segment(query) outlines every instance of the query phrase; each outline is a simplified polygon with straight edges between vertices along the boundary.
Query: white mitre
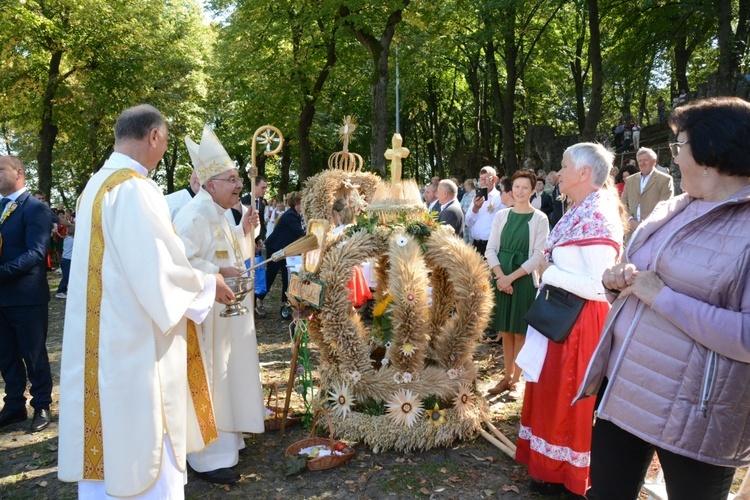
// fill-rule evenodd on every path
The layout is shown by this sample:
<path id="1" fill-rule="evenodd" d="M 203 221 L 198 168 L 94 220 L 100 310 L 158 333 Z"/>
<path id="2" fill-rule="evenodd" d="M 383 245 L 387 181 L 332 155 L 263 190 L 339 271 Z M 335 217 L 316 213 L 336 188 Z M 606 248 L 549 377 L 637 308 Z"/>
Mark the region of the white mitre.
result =
<path id="1" fill-rule="evenodd" d="M 191 140 L 189 136 L 185 135 L 185 142 L 200 184 L 202 185 L 211 178 L 236 167 L 217 137 L 207 124 L 204 128 L 200 146 Z"/>

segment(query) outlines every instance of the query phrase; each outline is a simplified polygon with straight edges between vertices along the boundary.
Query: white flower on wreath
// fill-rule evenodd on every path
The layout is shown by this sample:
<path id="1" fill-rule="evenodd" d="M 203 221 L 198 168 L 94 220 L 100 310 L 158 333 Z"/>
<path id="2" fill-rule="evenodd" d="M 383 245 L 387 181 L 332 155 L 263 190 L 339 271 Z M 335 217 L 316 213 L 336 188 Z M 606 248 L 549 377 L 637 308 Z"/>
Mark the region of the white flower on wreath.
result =
<path id="1" fill-rule="evenodd" d="M 383 358 L 381 361 L 381 365 L 386 366 L 389 364 L 389 359 L 387 358 Z"/>
<path id="2" fill-rule="evenodd" d="M 396 239 L 396 243 L 399 247 L 403 247 L 407 245 L 408 241 L 408 240 L 405 236 L 401 236 Z"/>
<path id="3" fill-rule="evenodd" d="M 334 386 L 332 391 L 327 392 L 331 396 L 327 399 L 331 402 L 331 409 L 343 418 L 345 418 L 351 410 L 352 405 L 355 403 L 355 398 L 351 395 L 347 384 L 343 384 L 342 386 Z"/>
<path id="4" fill-rule="evenodd" d="M 410 390 L 401 389 L 394 394 L 386 403 L 387 411 L 387 416 L 396 423 L 410 427 L 422 416 L 423 412 L 422 402 L 417 399 L 417 395 Z"/>
<path id="5" fill-rule="evenodd" d="M 450 380 L 455 380 L 457 377 L 458 379 L 459 374 L 458 370 L 454 368 L 452 368 L 447 371 L 447 375 Z"/>
<path id="6" fill-rule="evenodd" d="M 401 374 L 397 372 L 393 375 L 393 379 L 396 384 L 401 384 L 403 381 Z"/>
<path id="7" fill-rule="evenodd" d="M 401 376 L 403 383 L 409 383 L 412 381 L 413 377 L 411 373 L 407 372 L 406 372 Z"/>
<path id="8" fill-rule="evenodd" d="M 392 344 L 392 343 L 393 342 L 389 341 L 385 343 L 385 347 L 386 349 L 390 349 L 390 348 Z"/>
<path id="9" fill-rule="evenodd" d="M 474 403 L 474 397 L 469 383 L 461 383 L 459 386 L 457 395 L 454 397 L 453 402 L 454 406 L 459 414 L 465 414 L 468 410 L 472 408 Z"/>
<path id="10" fill-rule="evenodd" d="M 353 372 L 349 372 L 349 376 L 350 376 L 354 384 L 355 384 L 361 380 L 361 375 L 359 371 L 351 371 Z"/>
<path id="11" fill-rule="evenodd" d="M 403 355 L 409 357 L 413 355 L 416 350 L 418 350 L 418 347 L 414 346 L 413 344 L 409 342 L 405 342 L 401 348 L 400 350 Z"/>

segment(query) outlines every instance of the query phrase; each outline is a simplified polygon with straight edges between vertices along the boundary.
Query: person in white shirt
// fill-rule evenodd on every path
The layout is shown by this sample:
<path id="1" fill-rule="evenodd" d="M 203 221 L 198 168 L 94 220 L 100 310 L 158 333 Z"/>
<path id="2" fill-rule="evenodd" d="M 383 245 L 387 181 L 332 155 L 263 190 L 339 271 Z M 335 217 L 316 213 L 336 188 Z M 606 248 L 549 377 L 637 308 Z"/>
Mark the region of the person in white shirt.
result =
<path id="1" fill-rule="evenodd" d="M 165 196 L 165 198 L 169 207 L 171 220 L 174 221 L 179 211 L 183 207 L 193 198 L 200 189 L 200 183 L 194 170 L 191 174 L 189 181 L 189 186 L 184 189 L 176 191 Z"/>
<path id="2" fill-rule="evenodd" d="M 465 224 L 471 229 L 473 240 L 473 245 L 483 257 L 485 252 L 495 214 L 504 207 L 501 201 L 501 194 L 496 188 L 496 172 L 494 168 L 489 166 L 485 166 L 480 170 L 479 181 L 480 188 L 487 189 L 487 196 L 475 196 L 471 209 L 466 212 L 466 217 Z"/>
<path id="3" fill-rule="evenodd" d="M 423 197 L 429 211 L 427 212 L 437 214 L 440 209 L 440 205 L 437 196 L 437 188 L 434 184 L 430 184 L 425 187 Z"/>

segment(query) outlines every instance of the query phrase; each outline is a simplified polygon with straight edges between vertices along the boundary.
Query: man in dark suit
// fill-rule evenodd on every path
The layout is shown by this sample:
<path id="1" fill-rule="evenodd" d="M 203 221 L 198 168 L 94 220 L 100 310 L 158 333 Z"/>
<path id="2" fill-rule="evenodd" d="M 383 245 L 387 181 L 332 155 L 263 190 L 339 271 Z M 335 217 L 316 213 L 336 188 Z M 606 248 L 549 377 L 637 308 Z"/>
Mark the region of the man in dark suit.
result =
<path id="1" fill-rule="evenodd" d="M 458 189 L 456 184 L 451 180 L 441 180 L 438 185 L 437 192 L 437 198 L 441 208 L 438 217 L 438 222 L 452 226 L 458 238 L 463 238 L 464 219 L 464 215 L 459 202 L 456 197 Z"/>
<path id="2" fill-rule="evenodd" d="M 268 185 L 267 180 L 262 176 L 257 176 L 255 184 L 255 188 L 253 194 L 255 208 L 259 215 L 260 223 L 260 231 L 255 239 L 255 248 L 256 254 L 261 254 L 264 247 L 267 234 L 267 224 L 265 218 L 265 214 L 266 202 L 264 198 L 267 191 Z M 265 317 L 267 313 L 263 304 L 263 300 L 256 295 L 255 298 L 255 312 L 257 317 Z M 241 203 L 247 207 L 251 203 L 249 194 L 241 197 Z M 235 218 L 235 223 L 239 225 L 240 218 L 237 210 L 233 208 L 232 211 Z"/>
<path id="3" fill-rule="evenodd" d="M 46 250 L 50 235 L 50 208 L 32 196 L 25 187 L 25 170 L 18 158 L 10 156 L 0 156 L 0 233 L 2 244 L 0 248 L 0 371 L 5 382 L 4 406 L 0 414 L 0 427 L 27 420 L 26 399 L 24 394 L 28 377 L 30 383 L 31 405 L 35 410 L 30 431 L 37 432 L 49 426 L 52 383 L 51 373 L 46 346 L 50 294 L 46 276 Z"/>

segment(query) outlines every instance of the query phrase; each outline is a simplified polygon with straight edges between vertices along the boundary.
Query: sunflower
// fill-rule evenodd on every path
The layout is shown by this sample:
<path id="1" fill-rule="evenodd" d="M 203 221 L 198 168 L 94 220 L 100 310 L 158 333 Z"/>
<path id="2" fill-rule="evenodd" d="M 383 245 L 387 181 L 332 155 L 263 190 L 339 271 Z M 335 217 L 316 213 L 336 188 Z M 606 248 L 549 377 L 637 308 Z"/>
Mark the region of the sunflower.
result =
<path id="1" fill-rule="evenodd" d="M 405 342 L 401 348 L 400 350 L 403 355 L 409 357 L 413 355 L 416 350 L 418 350 L 418 348 L 409 342 Z"/>
<path id="2" fill-rule="evenodd" d="M 469 409 L 473 407 L 473 403 L 474 397 L 469 383 L 461 383 L 459 386 L 458 392 L 456 396 L 453 400 L 453 404 L 457 411 L 461 414 L 466 413 Z"/>
<path id="3" fill-rule="evenodd" d="M 401 389 L 394 394 L 386 404 L 388 417 L 392 419 L 395 423 L 411 427 L 423 413 L 423 408 L 422 403 L 411 390 L 407 390 Z"/>
<path id="4" fill-rule="evenodd" d="M 429 422 L 436 427 L 446 423 L 445 415 L 446 409 L 440 409 L 437 402 L 432 410 L 426 410 Z"/>
<path id="5" fill-rule="evenodd" d="M 373 316 L 382 316 L 385 312 L 389 304 L 393 301 L 393 296 L 389 295 L 378 303 L 376 305 L 373 310 Z"/>
<path id="6" fill-rule="evenodd" d="M 350 394 L 348 385 L 344 383 L 341 387 L 334 386 L 332 391 L 328 393 L 330 397 L 328 399 L 331 403 L 331 409 L 341 416 L 343 418 L 345 418 L 351 410 L 351 406 L 355 403 L 355 398 Z"/>

